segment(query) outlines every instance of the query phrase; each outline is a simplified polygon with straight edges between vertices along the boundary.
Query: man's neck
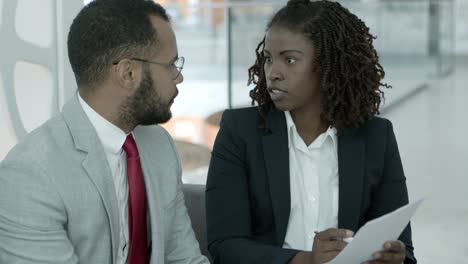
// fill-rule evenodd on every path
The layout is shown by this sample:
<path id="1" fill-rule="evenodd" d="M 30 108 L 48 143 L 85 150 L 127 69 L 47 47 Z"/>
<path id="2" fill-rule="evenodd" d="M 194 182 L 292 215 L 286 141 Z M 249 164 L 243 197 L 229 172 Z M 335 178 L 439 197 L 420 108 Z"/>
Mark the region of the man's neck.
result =
<path id="1" fill-rule="evenodd" d="M 127 134 L 133 130 L 135 126 L 131 125 L 128 125 L 126 121 L 121 119 L 119 113 L 119 105 L 116 99 L 105 95 L 98 92 L 98 91 L 92 93 L 79 91 L 80 96 L 93 110 L 105 119 L 113 124 L 118 127 Z"/>

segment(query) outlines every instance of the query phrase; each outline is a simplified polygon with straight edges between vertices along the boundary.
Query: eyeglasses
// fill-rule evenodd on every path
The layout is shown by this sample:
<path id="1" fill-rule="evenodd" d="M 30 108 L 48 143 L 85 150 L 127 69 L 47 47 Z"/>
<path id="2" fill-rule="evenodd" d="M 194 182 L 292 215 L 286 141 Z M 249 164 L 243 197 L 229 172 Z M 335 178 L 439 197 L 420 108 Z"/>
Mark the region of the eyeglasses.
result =
<path id="1" fill-rule="evenodd" d="M 184 65 L 185 59 L 182 55 L 181 57 L 177 57 L 177 58 L 174 62 L 170 63 L 163 63 L 137 58 L 128 58 L 131 60 L 139 61 L 156 65 L 160 65 L 170 69 L 172 79 L 175 80 L 178 78 L 182 70 Z M 118 64 L 118 62 L 114 62 L 113 65 Z"/>

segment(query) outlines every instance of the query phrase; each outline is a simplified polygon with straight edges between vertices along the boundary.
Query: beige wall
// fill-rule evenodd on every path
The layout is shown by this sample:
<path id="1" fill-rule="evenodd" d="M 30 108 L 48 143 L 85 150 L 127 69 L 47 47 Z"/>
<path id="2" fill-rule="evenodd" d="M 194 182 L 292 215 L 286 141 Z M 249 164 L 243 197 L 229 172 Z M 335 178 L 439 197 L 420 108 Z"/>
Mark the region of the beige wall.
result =
<path id="1" fill-rule="evenodd" d="M 73 77 L 66 54 L 66 36 L 72 19 L 83 4 L 83 0 L 0 0 L 0 119 L 0 161 L 17 141 L 49 118 L 60 109 L 63 104 L 76 90 Z"/>

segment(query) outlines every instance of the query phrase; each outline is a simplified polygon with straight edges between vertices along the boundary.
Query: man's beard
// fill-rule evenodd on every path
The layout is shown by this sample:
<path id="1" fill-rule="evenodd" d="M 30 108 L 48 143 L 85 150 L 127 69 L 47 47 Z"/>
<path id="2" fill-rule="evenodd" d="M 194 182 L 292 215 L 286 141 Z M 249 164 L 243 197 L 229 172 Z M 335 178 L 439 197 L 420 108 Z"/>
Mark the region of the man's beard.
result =
<path id="1" fill-rule="evenodd" d="M 143 78 L 139 86 L 134 95 L 125 100 L 121 107 L 120 114 L 120 118 L 122 122 L 136 126 L 139 125 L 151 125 L 168 122 L 171 119 L 172 115 L 170 108 L 173 98 L 167 102 L 163 102 L 162 99 L 157 92 L 157 87 L 154 87 L 154 82 L 149 72 L 145 70 Z"/>

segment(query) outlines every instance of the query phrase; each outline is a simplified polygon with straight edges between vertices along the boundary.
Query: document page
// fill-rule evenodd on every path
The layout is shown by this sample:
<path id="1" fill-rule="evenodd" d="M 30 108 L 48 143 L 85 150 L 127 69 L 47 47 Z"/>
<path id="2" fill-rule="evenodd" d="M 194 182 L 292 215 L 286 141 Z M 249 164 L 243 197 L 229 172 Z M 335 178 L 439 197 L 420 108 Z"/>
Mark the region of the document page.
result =
<path id="1" fill-rule="evenodd" d="M 355 235 L 353 239 L 343 250 L 338 256 L 326 264 L 359 264 L 367 260 L 371 259 L 371 255 L 377 251 L 382 250 L 383 244 L 388 241 L 397 240 L 401 233 L 410 221 L 410 219 L 423 201 L 423 199 L 420 199 L 412 203 L 406 205 L 394 211 L 375 219 L 371 220 L 361 227 Z"/>

